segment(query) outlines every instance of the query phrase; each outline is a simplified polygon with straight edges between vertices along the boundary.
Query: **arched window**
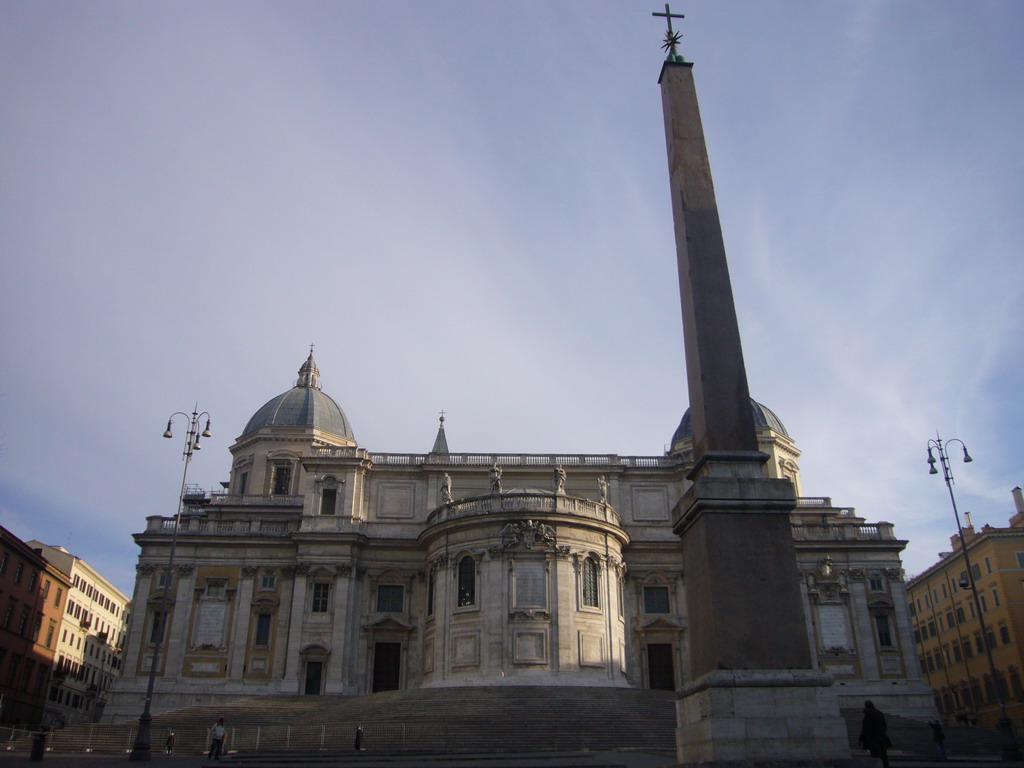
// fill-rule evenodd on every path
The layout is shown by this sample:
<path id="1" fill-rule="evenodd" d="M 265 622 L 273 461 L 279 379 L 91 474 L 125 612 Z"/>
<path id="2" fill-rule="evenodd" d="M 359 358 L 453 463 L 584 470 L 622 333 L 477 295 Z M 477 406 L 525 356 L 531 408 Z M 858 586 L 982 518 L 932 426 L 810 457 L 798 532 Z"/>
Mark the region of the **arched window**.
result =
<path id="1" fill-rule="evenodd" d="M 458 568 L 458 607 L 471 606 L 475 604 L 475 560 L 470 556 L 465 556 L 460 560 Z"/>
<path id="2" fill-rule="evenodd" d="M 599 607 L 598 592 L 598 569 L 596 561 L 592 557 L 588 557 L 583 561 L 582 568 L 582 602 L 584 606 L 595 607 Z"/>

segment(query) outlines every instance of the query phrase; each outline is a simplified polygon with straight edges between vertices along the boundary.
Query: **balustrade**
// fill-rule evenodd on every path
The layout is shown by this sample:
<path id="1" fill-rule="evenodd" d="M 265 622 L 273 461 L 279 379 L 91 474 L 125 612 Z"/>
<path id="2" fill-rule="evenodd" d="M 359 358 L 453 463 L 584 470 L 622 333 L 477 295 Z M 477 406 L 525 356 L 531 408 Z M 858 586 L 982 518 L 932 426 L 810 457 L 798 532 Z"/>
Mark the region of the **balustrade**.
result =
<path id="1" fill-rule="evenodd" d="M 609 505 L 585 499 L 569 496 L 541 493 L 511 492 L 456 501 L 442 506 L 431 515 L 428 524 L 435 524 L 447 520 L 472 516 L 508 512 L 553 513 L 585 517 L 620 524 L 620 517 Z"/>

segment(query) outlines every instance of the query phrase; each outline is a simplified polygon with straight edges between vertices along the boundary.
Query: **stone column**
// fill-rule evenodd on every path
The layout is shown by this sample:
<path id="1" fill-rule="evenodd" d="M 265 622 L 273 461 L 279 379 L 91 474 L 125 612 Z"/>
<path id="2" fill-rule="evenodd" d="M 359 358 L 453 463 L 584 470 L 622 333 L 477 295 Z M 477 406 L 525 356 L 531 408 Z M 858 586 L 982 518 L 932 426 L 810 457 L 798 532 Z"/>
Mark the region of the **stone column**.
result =
<path id="1" fill-rule="evenodd" d="M 290 615 L 286 652 L 285 669 L 282 685 L 282 693 L 299 693 L 300 663 L 300 649 L 307 583 L 308 563 L 301 563 L 294 567 L 292 601 L 289 611 Z"/>
<path id="2" fill-rule="evenodd" d="M 241 570 L 237 593 L 235 597 L 234 625 L 228 648 L 228 676 L 230 680 L 241 681 L 244 676 L 244 669 L 247 652 L 247 643 L 248 631 L 251 620 L 252 599 L 254 590 L 254 582 L 257 576 L 258 570 L 255 566 L 243 566 Z"/>
<path id="3" fill-rule="evenodd" d="M 345 683 L 346 661 L 351 649 L 347 641 L 347 630 L 349 623 L 349 608 L 351 604 L 350 587 L 352 568 L 348 563 L 337 566 L 337 573 L 332 594 L 333 601 L 332 612 L 331 656 L 329 662 L 324 692 L 328 694 L 342 694 L 347 692 Z"/>
<path id="4" fill-rule="evenodd" d="M 181 678 L 184 655 L 189 642 L 189 626 L 192 613 L 195 578 L 195 569 L 191 564 L 176 566 L 177 586 L 172 610 L 173 614 L 166 646 L 166 657 L 164 667 L 164 677 Z"/>
<path id="5" fill-rule="evenodd" d="M 148 667 L 144 670 L 139 669 L 140 654 L 145 644 L 144 634 L 148 610 L 147 599 L 154 569 L 149 563 L 138 566 L 133 593 L 130 621 L 124 646 L 125 650 L 122 677 L 134 677 L 149 673 Z"/>
<path id="6" fill-rule="evenodd" d="M 728 268 L 691 65 L 674 59 L 662 67 L 661 82 L 674 218 L 695 465 L 688 478 L 694 482 L 675 509 L 674 532 L 681 537 L 690 633 L 689 681 L 679 693 L 677 712 L 677 755 L 680 763 L 712 765 L 733 762 L 785 765 L 795 760 L 827 761 L 849 758 L 845 728 L 829 676 L 814 670 L 805 628 L 789 514 L 797 503 L 791 481 L 765 478 L 763 464 L 769 458 L 758 449 Z"/>

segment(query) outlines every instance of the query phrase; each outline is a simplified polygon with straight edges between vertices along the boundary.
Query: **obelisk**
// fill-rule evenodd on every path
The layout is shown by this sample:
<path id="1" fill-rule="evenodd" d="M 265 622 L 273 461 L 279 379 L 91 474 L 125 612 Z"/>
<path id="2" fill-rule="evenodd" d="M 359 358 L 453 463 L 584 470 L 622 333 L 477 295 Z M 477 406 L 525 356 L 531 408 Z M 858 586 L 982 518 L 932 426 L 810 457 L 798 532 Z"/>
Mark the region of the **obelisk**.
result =
<path id="1" fill-rule="evenodd" d="M 821 765 L 837 765 L 850 757 L 846 734 L 829 676 L 814 669 L 802 605 L 789 514 L 796 506 L 794 485 L 788 480 L 767 478 L 762 467 L 767 458 L 758 448 L 724 244 L 691 67 L 676 50 L 679 36 L 671 29 L 672 14 L 665 8 L 670 27 L 665 46 L 669 53 L 659 79 L 662 91 L 674 219 L 694 453 L 691 486 L 675 509 L 674 530 L 681 538 L 690 650 L 688 681 L 680 691 L 677 709 L 677 748 L 679 763 L 708 765 L 752 762 L 781 765 L 810 760 Z"/>

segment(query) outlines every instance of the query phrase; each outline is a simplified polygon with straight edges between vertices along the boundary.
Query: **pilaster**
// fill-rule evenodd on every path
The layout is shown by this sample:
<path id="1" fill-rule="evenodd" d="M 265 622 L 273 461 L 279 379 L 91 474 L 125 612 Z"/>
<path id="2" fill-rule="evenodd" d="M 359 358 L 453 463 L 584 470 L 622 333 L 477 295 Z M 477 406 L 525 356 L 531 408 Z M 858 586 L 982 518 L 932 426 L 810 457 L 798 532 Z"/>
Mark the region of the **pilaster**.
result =
<path id="1" fill-rule="evenodd" d="M 282 688 L 283 692 L 298 693 L 299 689 L 301 639 L 307 587 L 307 574 L 305 568 L 299 566 L 293 569 L 293 587 L 291 604 L 289 610 L 289 627 L 287 644 L 285 670 Z"/>
<path id="2" fill-rule="evenodd" d="M 176 568 L 177 582 L 170 633 L 167 639 L 164 676 L 176 678 L 181 677 L 185 651 L 189 641 L 189 627 L 192 611 L 195 580 L 195 568 L 191 565 L 181 565 Z"/>
<path id="3" fill-rule="evenodd" d="M 241 680 L 244 675 L 244 670 L 247 653 L 247 641 L 248 631 L 251 621 L 252 600 L 255 580 L 258 572 L 257 568 L 250 566 L 241 567 L 238 592 L 235 598 L 234 625 L 229 647 L 228 677 L 232 680 Z"/>

